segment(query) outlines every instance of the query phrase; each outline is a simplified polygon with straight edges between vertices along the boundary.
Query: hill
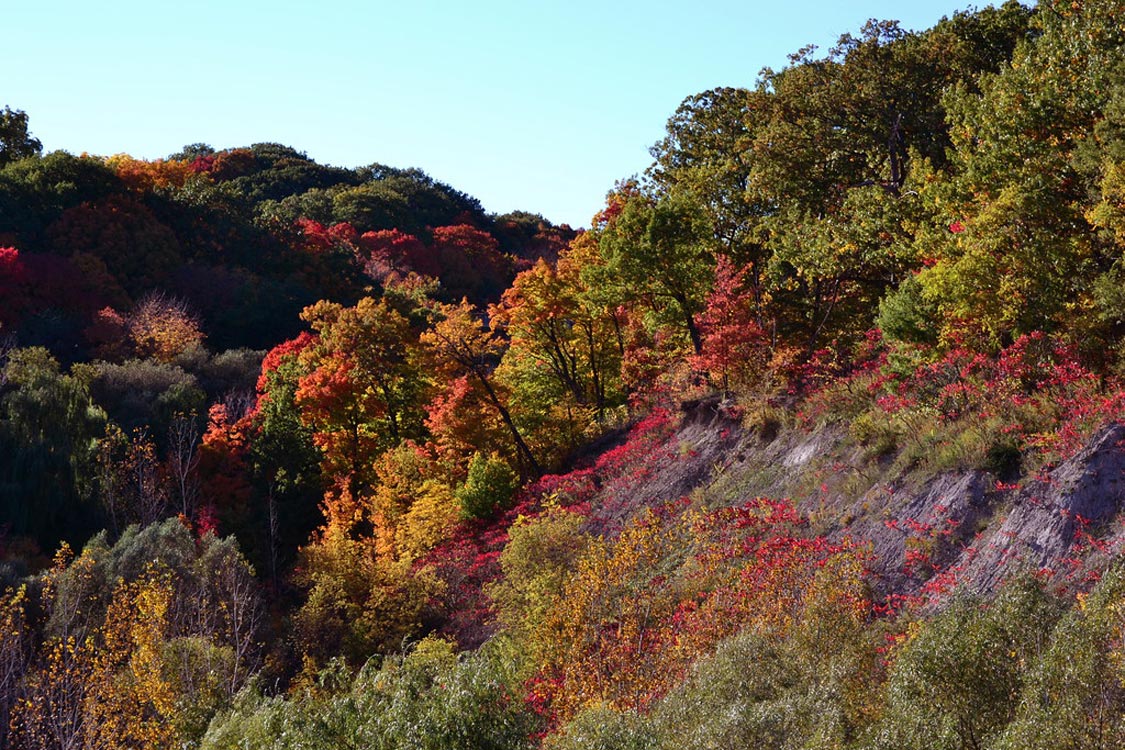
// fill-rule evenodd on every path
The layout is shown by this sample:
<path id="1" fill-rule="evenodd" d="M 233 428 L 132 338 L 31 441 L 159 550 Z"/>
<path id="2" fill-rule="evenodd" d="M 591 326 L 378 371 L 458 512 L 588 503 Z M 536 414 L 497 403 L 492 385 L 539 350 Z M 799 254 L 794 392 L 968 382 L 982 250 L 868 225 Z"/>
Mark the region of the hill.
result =
<path id="1" fill-rule="evenodd" d="M 806 48 L 749 89 L 720 88 L 690 96 L 672 116 L 645 175 L 620 181 L 584 233 L 523 214 L 488 217 L 472 199 L 414 169 L 326 167 L 276 143 L 219 151 L 197 144 L 161 162 L 39 153 L 22 113 L 6 110 L 0 161 L 0 321 L 13 335 L 0 357 L 0 508 L 6 528 L 0 553 L 0 742 L 19 747 L 692 747 L 975 748 L 1118 747 L 1125 743 L 1120 500 L 1125 383 L 1122 272 L 1124 4 L 1102 0 L 962 11 L 921 32 L 874 20 L 824 54 Z"/>

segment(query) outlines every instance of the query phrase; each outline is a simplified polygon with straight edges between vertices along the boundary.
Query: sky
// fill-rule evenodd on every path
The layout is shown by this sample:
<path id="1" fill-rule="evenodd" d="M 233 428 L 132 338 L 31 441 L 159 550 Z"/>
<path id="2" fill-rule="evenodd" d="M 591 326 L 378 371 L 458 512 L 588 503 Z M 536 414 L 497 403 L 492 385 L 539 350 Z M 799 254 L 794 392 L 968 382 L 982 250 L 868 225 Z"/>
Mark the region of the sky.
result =
<path id="1" fill-rule="evenodd" d="M 762 67 L 784 68 L 788 55 L 810 43 L 826 51 L 843 32 L 856 33 L 868 18 L 897 19 L 905 29 L 924 29 L 968 4 L 944 0 L 833 2 L 826 0 L 741 1 L 527 0 L 322 0 L 318 3 L 250 0 L 175 2 L 168 0 L 39 0 L 9 5 L 3 12 L 5 65 L 0 73 L 0 103 L 28 113 L 31 132 L 50 150 L 156 159 L 201 141 L 218 149 L 271 141 L 290 145 L 322 163 L 350 167 L 376 163 L 420 169 L 481 201 L 488 212 L 528 211 L 575 227 L 586 226 L 616 181 L 642 172 L 652 162 L 647 149 L 662 137 L 665 123 L 684 97 L 719 86 L 753 86 Z"/>

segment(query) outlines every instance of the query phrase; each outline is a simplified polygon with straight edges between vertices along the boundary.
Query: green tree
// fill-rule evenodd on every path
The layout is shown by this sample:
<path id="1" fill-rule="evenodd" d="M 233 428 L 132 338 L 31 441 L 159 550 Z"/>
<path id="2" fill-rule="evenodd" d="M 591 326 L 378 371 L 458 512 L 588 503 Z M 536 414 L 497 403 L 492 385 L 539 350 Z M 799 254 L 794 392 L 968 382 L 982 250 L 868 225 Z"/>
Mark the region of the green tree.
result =
<path id="1" fill-rule="evenodd" d="M 29 348 L 12 351 L 0 377 L 0 383 L 7 383 L 0 392 L 0 504 L 3 516 L 15 534 L 33 537 L 46 549 L 53 548 L 60 539 L 80 539 L 89 533 L 95 517 L 91 501 L 95 487 L 95 465 L 97 441 L 104 432 L 106 416 L 91 400 L 85 383 L 75 376 L 62 374 L 58 364 L 44 348 Z"/>
<path id="2" fill-rule="evenodd" d="M 469 519 L 486 519 L 507 506 L 519 485 L 519 477 L 504 460 L 496 454 L 486 456 L 478 451 L 470 460 L 465 484 L 457 492 L 457 498 L 460 503 L 462 517 Z"/>
<path id="3" fill-rule="evenodd" d="M 12 161 L 38 155 L 42 150 L 42 145 L 40 141 L 32 136 L 28 129 L 28 116 L 22 110 L 12 110 L 8 105 L 0 113 L 0 168 Z"/>
<path id="4" fill-rule="evenodd" d="M 1091 282 L 1109 269 L 1120 254 L 1090 225 L 1092 196 L 1097 196 L 1104 165 L 1101 152 L 1108 144 L 1095 136 L 1098 124 L 1105 122 L 1125 54 L 1125 34 L 1117 22 L 1125 8 L 1120 2 L 1105 1 L 1079 4 L 1053 2 L 1041 4 L 1035 18 L 1037 37 L 1018 45 L 1009 66 L 980 78 L 977 87 L 958 85 L 944 99 L 953 147 L 949 183 L 931 187 L 928 198 L 940 218 L 937 230 L 919 236 L 918 254 L 931 262 L 919 277 L 928 298 L 938 303 L 945 338 L 969 339 L 988 349 L 1005 344 L 1013 334 L 1081 325 L 1094 305 Z M 1107 122 L 1101 130 L 1105 137 L 1113 127 Z M 958 231 L 939 231 L 956 223 Z"/>
<path id="5" fill-rule="evenodd" d="M 931 750 L 990 747 L 1015 717 L 1020 686 L 1040 654 L 1060 610 L 1038 581 L 1026 576 L 1007 583 L 992 602 L 987 604 L 967 598 L 954 601 L 946 610 L 925 620 L 899 653 L 888 680 L 883 720 L 873 728 L 871 744 L 874 748 L 921 749 Z"/>
<path id="6" fill-rule="evenodd" d="M 688 336 L 693 352 L 698 354 L 703 344 L 695 316 L 703 309 L 715 262 L 713 235 L 696 197 L 683 190 L 665 195 L 651 195 L 640 192 L 629 193 L 619 214 L 607 224 L 598 237 L 599 247 L 605 265 L 591 269 L 595 281 L 617 285 L 623 298 L 644 305 L 657 323 L 673 325 Z"/>
<path id="7" fill-rule="evenodd" d="M 1125 578 L 1119 565 L 1108 572 L 1093 590 L 1075 603 L 1054 629 L 1048 645 L 1024 682 L 1015 719 L 995 746 L 999 750 L 1035 750 L 1060 749 L 1107 750 L 1125 745 L 1125 665 L 1121 638 L 1125 633 Z"/>

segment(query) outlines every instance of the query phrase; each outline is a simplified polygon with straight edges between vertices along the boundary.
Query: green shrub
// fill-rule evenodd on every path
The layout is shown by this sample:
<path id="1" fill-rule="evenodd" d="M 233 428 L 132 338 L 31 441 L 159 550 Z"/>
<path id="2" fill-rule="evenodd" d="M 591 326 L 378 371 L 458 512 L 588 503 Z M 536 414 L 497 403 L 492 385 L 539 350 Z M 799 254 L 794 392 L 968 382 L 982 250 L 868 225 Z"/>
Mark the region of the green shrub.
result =
<path id="1" fill-rule="evenodd" d="M 370 750 L 522 750 L 532 747 L 531 737 L 540 729 L 536 719 L 512 696 L 505 666 L 486 649 L 461 659 L 448 642 L 429 638 L 419 643 L 407 657 L 386 658 L 381 664 L 369 663 L 349 683 L 339 664 L 330 667 L 322 684 L 334 683 L 336 689 L 307 694 L 288 700 L 263 698 L 251 691 L 241 697 L 233 710 L 215 719 L 201 743 L 202 750 L 241 748 L 248 750 L 327 750 L 350 746 Z"/>
<path id="2" fill-rule="evenodd" d="M 868 739 L 868 747 L 901 750 L 955 750 L 990 747 L 1013 718 L 1021 683 L 1030 665 L 1034 663 L 1059 610 L 1038 581 L 1020 577 L 1006 584 L 993 602 L 987 603 L 969 597 L 954 600 L 946 610 L 926 620 L 900 652 L 888 681 L 883 717 Z"/>
<path id="3" fill-rule="evenodd" d="M 504 460 L 494 453 L 487 457 L 478 452 L 471 459 L 465 484 L 458 490 L 457 497 L 460 502 L 462 517 L 468 519 L 485 519 L 491 517 L 497 510 L 507 506 L 519 484 L 519 477 Z"/>
<path id="4" fill-rule="evenodd" d="M 596 705 L 582 711 L 557 734 L 548 738 L 544 745 L 544 750 L 649 750 L 660 746 L 658 737 L 645 718 L 633 712 L 620 712 L 602 705 Z"/>

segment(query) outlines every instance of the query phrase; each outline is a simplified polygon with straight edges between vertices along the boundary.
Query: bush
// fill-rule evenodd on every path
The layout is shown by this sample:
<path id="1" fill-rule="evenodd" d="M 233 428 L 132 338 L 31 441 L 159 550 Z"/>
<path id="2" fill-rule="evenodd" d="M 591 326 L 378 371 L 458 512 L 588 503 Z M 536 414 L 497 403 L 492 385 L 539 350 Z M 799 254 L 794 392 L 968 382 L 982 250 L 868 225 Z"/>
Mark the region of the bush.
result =
<path id="1" fill-rule="evenodd" d="M 457 493 L 457 497 L 460 502 L 462 517 L 468 519 L 486 519 L 508 506 L 519 483 L 519 477 L 504 460 L 494 453 L 487 458 L 479 452 L 474 454 L 469 466 L 467 480 Z"/>
<path id="2" fill-rule="evenodd" d="M 544 744 L 544 750 L 648 750 L 659 746 L 659 739 L 652 727 L 644 718 L 632 711 L 620 712 L 601 705 L 596 705 L 581 712 L 557 734 L 550 737 Z"/>
<path id="3" fill-rule="evenodd" d="M 321 693 L 309 693 L 291 700 L 265 699 L 252 692 L 242 696 L 234 710 L 214 720 L 201 744 L 202 750 L 223 748 L 327 750 L 342 747 L 361 747 L 373 750 L 522 750 L 533 747 L 531 738 L 539 727 L 536 720 L 512 695 L 504 667 L 487 649 L 460 659 L 449 642 L 429 638 L 418 644 L 408 656 L 386 658 L 381 664 L 369 663 L 349 683 L 339 664 L 322 673 Z"/>
<path id="4" fill-rule="evenodd" d="M 872 748 L 935 750 L 991 746 L 1013 717 L 1021 683 L 1030 667 L 1034 664 L 1058 613 L 1056 605 L 1036 580 L 1021 577 L 1006 584 L 994 601 L 986 604 L 970 598 L 956 599 L 946 610 L 925 621 L 899 654 L 888 682 L 883 720 L 876 726 L 870 739 Z"/>

